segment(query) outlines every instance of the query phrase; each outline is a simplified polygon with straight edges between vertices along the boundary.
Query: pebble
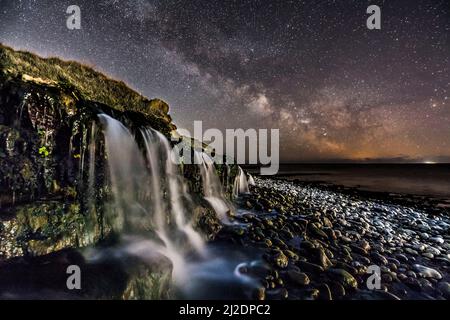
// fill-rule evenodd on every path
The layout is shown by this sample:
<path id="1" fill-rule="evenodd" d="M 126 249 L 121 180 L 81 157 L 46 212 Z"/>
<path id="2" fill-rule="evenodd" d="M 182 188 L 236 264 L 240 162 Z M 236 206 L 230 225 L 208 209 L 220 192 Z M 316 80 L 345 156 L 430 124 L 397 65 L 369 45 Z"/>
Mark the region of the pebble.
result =
<path id="1" fill-rule="evenodd" d="M 343 269 L 338 269 L 333 268 L 329 269 L 329 271 L 333 277 L 335 277 L 337 281 L 339 281 L 344 287 L 351 288 L 356 288 L 357 286 L 357 282 L 356 280 L 350 273 Z"/>
<path id="2" fill-rule="evenodd" d="M 450 284 L 447 282 L 439 282 L 437 286 L 438 290 L 441 292 L 446 299 L 450 299 Z"/>
<path id="3" fill-rule="evenodd" d="M 332 265 L 331 261 L 329 260 L 323 249 L 315 249 L 314 252 L 315 262 L 322 267 L 322 268 L 327 269 Z"/>
<path id="4" fill-rule="evenodd" d="M 297 185 L 281 180 L 255 178 L 257 187 L 264 191 L 258 194 L 259 199 L 251 200 L 251 204 L 259 202 L 270 208 L 283 208 L 286 214 L 274 213 L 249 222 L 261 230 L 246 232 L 244 236 L 252 239 L 254 233 L 260 238 L 258 243 L 272 248 L 270 257 L 272 264 L 289 271 L 281 271 L 284 282 L 269 279 L 269 285 L 275 281 L 278 288 L 291 283 L 306 289 L 294 289 L 290 292 L 291 298 L 328 299 L 342 299 L 346 294 L 350 300 L 361 292 L 369 297 L 381 299 L 392 299 L 417 297 L 430 298 L 438 298 L 447 297 L 449 291 L 448 274 L 450 258 L 450 245 L 448 234 L 450 227 L 450 219 L 439 211 L 430 216 L 415 199 L 410 202 L 414 205 L 409 206 L 365 198 L 340 192 L 332 188 L 326 189 L 305 184 Z M 372 265 L 377 265 L 382 271 L 383 293 L 365 290 L 364 283 L 357 282 L 365 278 L 367 268 Z M 264 241 L 263 236 L 271 242 Z"/>
<path id="5" fill-rule="evenodd" d="M 418 255 L 418 252 L 416 250 L 409 248 L 405 248 L 405 252 L 406 252 L 412 255 L 416 255 L 414 256 Z"/>
<path id="6" fill-rule="evenodd" d="M 334 282 L 330 283 L 330 289 L 333 297 L 337 298 L 335 299 L 340 299 L 344 297 L 346 294 L 345 288 L 339 283 L 337 282 Z"/>
<path id="7" fill-rule="evenodd" d="M 427 258 L 429 259 L 433 259 L 434 257 L 435 256 L 431 253 L 429 252 L 426 252 L 422 253 L 422 256 Z"/>
<path id="8" fill-rule="evenodd" d="M 278 251 L 273 257 L 273 261 L 277 267 L 278 266 L 280 268 L 286 268 L 288 265 L 289 261 L 285 254 L 281 251 Z"/>
<path id="9" fill-rule="evenodd" d="M 421 276 L 425 278 L 431 278 L 439 280 L 442 279 L 442 275 L 436 270 L 432 268 L 427 267 L 419 264 L 414 264 L 413 267 L 416 272 Z"/>
<path id="10" fill-rule="evenodd" d="M 443 238 L 439 236 L 437 237 L 431 237 L 430 240 L 434 242 L 439 244 L 443 244 L 445 242 Z"/>
<path id="11" fill-rule="evenodd" d="M 375 260 L 373 261 L 380 263 L 384 265 L 387 265 L 388 264 L 388 260 L 383 256 L 380 254 L 376 252 L 372 254 L 371 253 L 371 257 Z"/>
<path id="12" fill-rule="evenodd" d="M 327 284 L 323 283 L 324 284 L 320 284 L 318 288 L 319 290 L 319 300 L 324 300 L 328 301 L 333 300 L 330 288 Z"/>
<path id="13" fill-rule="evenodd" d="M 306 271 L 306 272 L 319 273 L 323 272 L 325 270 L 321 266 L 316 264 L 304 261 L 298 261 L 297 265 L 301 268 L 299 269 Z"/>

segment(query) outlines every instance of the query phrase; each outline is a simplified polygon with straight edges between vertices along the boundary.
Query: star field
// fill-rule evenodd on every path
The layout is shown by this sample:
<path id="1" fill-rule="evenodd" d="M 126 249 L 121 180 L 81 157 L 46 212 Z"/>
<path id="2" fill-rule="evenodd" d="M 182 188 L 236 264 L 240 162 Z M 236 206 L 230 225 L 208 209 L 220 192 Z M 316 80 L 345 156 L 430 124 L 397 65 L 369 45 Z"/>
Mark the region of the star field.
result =
<path id="1" fill-rule="evenodd" d="M 32 51 L 44 56 L 57 56 L 87 63 L 115 78 L 121 79 L 146 96 L 162 98 L 170 104 L 173 118 L 178 127 L 191 128 L 194 120 L 203 120 L 203 128 L 280 128 L 281 161 L 339 161 L 343 160 L 424 161 L 450 161 L 450 3 L 446 0 L 413 1 L 353 0 L 304 1 L 300 0 L 271 1 L 255 0 L 137 0 L 133 1 L 105 0 L 96 1 L 0 0 L 0 41 L 14 48 Z M 368 30 L 366 26 L 366 8 L 372 4 L 380 5 L 382 14 L 382 30 Z M 66 8 L 72 4 L 80 5 L 82 15 L 81 30 L 66 29 Z"/>

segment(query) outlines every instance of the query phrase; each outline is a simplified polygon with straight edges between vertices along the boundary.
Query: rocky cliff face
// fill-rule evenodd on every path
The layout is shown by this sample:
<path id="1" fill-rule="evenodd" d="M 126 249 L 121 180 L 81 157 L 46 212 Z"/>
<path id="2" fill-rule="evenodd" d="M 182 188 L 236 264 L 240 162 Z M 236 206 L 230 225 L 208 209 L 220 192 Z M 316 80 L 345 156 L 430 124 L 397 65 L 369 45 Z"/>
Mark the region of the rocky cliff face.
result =
<path id="1" fill-rule="evenodd" d="M 112 80 L 89 68 L 73 62 L 65 62 L 54 58 L 44 59 L 28 53 L 14 51 L 0 45 L 0 261 L 14 257 L 42 255 L 68 248 L 77 248 L 97 243 L 111 234 L 111 227 L 105 216 L 104 205 L 110 196 L 105 176 L 105 150 L 101 127 L 97 117 L 97 113 L 105 113 L 119 120 L 132 130 L 145 126 L 154 128 L 167 136 L 175 127 L 170 117 L 168 104 L 158 99 L 150 100 L 129 89 L 121 82 Z M 213 237 L 219 226 L 208 205 L 200 196 L 202 191 L 196 166 L 184 166 L 183 171 L 194 194 L 198 195 L 194 212 L 199 228 L 203 228 L 207 237 Z M 225 186 L 232 186 L 232 179 L 235 168 L 230 171 L 218 168 Z M 88 147 L 95 142 L 95 148 Z"/>

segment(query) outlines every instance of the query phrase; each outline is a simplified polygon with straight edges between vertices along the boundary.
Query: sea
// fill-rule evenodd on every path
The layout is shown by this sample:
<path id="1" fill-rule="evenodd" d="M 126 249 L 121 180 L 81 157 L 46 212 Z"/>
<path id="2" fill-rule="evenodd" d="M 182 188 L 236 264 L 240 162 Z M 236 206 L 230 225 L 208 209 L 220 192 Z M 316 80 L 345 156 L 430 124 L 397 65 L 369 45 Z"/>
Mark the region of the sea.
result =
<path id="1" fill-rule="evenodd" d="M 279 171 L 276 177 L 280 177 L 290 180 L 298 180 L 304 182 L 310 182 L 335 185 L 354 188 L 365 191 L 383 192 L 443 198 L 450 199 L 450 164 L 351 164 L 347 163 L 343 164 L 308 164 L 281 164 Z M 249 167 L 248 171 L 257 173 L 258 169 Z"/>

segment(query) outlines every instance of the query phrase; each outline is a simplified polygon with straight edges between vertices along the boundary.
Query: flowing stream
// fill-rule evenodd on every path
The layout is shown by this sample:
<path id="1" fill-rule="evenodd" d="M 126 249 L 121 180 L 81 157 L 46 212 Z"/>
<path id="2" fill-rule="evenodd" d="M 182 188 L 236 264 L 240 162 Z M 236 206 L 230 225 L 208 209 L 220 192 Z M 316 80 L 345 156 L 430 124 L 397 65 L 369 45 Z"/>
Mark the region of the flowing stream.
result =
<path id="1" fill-rule="evenodd" d="M 231 210 L 233 210 L 232 205 L 225 199 L 221 183 L 216 173 L 213 160 L 205 152 L 194 151 L 195 163 L 198 163 L 200 167 L 200 172 L 202 177 L 204 198 L 207 200 L 216 213 L 219 218 L 223 223 L 228 224 L 229 222 L 227 213 Z"/>

